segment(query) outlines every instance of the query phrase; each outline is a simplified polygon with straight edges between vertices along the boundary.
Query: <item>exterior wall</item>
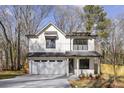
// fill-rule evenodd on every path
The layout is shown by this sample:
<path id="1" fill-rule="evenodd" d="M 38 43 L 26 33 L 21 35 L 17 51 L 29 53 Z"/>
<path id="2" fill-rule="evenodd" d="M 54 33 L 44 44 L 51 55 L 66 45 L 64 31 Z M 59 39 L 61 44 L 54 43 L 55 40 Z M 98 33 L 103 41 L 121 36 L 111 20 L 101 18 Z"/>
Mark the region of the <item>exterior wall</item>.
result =
<path id="1" fill-rule="evenodd" d="M 68 77 L 69 73 L 69 64 L 68 64 L 69 62 L 67 61 L 70 61 L 66 59 L 68 58 L 56 57 L 58 58 L 52 57 L 46 57 L 40 58 L 42 57 L 38 58 L 40 57 L 37 57 L 29 59 L 30 60 L 29 63 L 29 74 L 56 74 L 67 75 Z M 97 59 L 93 58 L 89 58 L 89 69 L 79 69 L 78 71 L 78 75 L 83 74 L 81 73 L 88 74 L 94 74 L 94 63 L 96 62 L 93 62 Z M 76 76 L 77 72 L 77 58 L 75 58 L 74 61 L 74 73 Z M 34 60 L 55 60 L 55 62 L 34 62 Z M 57 62 L 57 60 L 63 60 L 62 64 L 61 62 Z M 96 63 L 98 63 L 97 61 Z"/>
<path id="2" fill-rule="evenodd" d="M 74 50 L 75 51 L 95 51 L 95 44 L 94 46 L 95 40 L 93 39 L 88 39 L 88 50 Z M 73 51 L 73 40 L 75 39 L 71 39 L 71 41 L 69 38 L 69 43 L 71 43 L 71 50 Z"/>
<path id="3" fill-rule="evenodd" d="M 53 26 L 51 25 L 49 28 L 44 31 L 42 31 L 44 32 L 40 34 L 38 38 L 31 38 L 29 41 L 29 52 L 64 52 L 70 49 L 70 39 L 68 39 L 59 31 Z M 56 48 L 54 49 L 50 48 L 52 49 L 48 48 L 46 48 L 46 42 L 44 34 L 45 31 L 57 31 L 58 37 L 58 39 L 56 41 Z"/>
<path id="4" fill-rule="evenodd" d="M 95 47 L 94 42 L 96 40 L 92 39 L 89 39 L 88 42 L 88 51 L 95 51 Z"/>
<path id="5" fill-rule="evenodd" d="M 29 41 L 29 52 L 64 52 L 72 50 L 73 52 L 73 39 L 70 40 L 70 38 L 66 38 L 63 33 L 60 32 L 62 31 L 57 31 L 59 30 L 55 28 L 55 27 L 51 25 L 52 26 L 50 26 L 41 33 L 38 37 L 39 38 L 30 38 Z M 29 73 L 32 74 L 40 74 L 44 73 L 46 74 L 53 73 L 49 71 L 54 71 L 54 75 L 55 74 L 59 73 L 55 71 L 59 71 L 59 72 L 64 74 L 68 74 L 69 71 L 68 70 L 69 66 L 67 65 L 69 65 L 67 59 L 68 58 L 64 58 L 58 57 L 59 58 L 53 57 L 37 57 L 33 58 L 30 58 L 29 65 Z M 54 49 L 50 48 L 46 48 L 46 42 L 44 32 L 48 32 L 46 31 L 55 31 L 57 32 L 58 38 L 56 40 L 56 48 Z M 85 73 L 90 74 L 90 73 L 94 74 L 94 58 L 89 58 L 90 60 L 90 68 L 88 69 L 79 69 L 78 73 L 81 74 L 81 73 Z M 34 62 L 34 60 L 44 60 L 42 59 L 48 60 L 52 60 L 52 59 L 56 60 L 61 59 L 64 61 L 62 64 L 60 63 L 58 64 L 57 62 L 53 63 L 55 62 L 48 63 L 50 62 L 45 63 L 45 65 L 41 62 Z M 82 50 L 85 51 L 95 51 L 94 39 L 88 39 L 88 50 Z M 75 59 L 74 65 L 74 69 L 75 75 L 77 70 L 76 58 Z M 50 66 L 51 68 L 51 69 L 49 68 Z M 51 70 L 52 69 L 54 70 Z"/>
<path id="6" fill-rule="evenodd" d="M 73 50 L 73 39 L 70 40 L 70 38 L 66 38 L 60 31 L 57 30 L 59 29 L 57 29 L 53 26 L 52 25 L 46 29 L 44 29 L 46 30 L 42 32 L 44 33 L 42 33 L 37 37 L 39 38 L 30 38 L 29 41 L 29 52 L 63 52 Z M 58 37 L 58 39 L 56 41 L 56 48 L 54 49 L 50 48 L 46 48 L 46 42 L 44 34 L 45 31 L 57 31 Z M 89 39 L 88 41 L 88 51 L 94 51 L 95 50 L 94 45 L 94 39 Z M 83 50 L 86 51 L 87 51 L 87 50 Z M 70 45 L 71 43 L 71 47 Z"/>
<path id="7" fill-rule="evenodd" d="M 83 73 L 86 74 L 94 74 L 94 58 L 89 58 L 89 69 L 79 69 L 78 71 L 79 75 Z M 74 74 L 78 73 L 77 72 L 77 66 L 76 68 L 77 65 L 76 60 L 78 59 L 75 59 L 74 66 Z"/>

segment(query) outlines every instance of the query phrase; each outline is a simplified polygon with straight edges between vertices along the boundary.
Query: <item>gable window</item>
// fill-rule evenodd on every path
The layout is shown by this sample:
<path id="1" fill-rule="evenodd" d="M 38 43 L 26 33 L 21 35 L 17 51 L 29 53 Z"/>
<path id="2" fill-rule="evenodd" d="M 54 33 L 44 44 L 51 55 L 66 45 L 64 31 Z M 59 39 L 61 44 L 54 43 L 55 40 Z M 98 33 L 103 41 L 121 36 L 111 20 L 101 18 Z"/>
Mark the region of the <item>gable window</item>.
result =
<path id="1" fill-rule="evenodd" d="M 46 38 L 46 48 L 56 48 L 56 39 L 54 38 Z"/>
<path id="2" fill-rule="evenodd" d="M 88 40 L 86 39 L 74 39 L 73 44 L 73 49 L 76 50 L 88 50 Z"/>
<path id="3" fill-rule="evenodd" d="M 82 69 L 89 69 L 89 59 L 80 59 L 79 68 Z"/>

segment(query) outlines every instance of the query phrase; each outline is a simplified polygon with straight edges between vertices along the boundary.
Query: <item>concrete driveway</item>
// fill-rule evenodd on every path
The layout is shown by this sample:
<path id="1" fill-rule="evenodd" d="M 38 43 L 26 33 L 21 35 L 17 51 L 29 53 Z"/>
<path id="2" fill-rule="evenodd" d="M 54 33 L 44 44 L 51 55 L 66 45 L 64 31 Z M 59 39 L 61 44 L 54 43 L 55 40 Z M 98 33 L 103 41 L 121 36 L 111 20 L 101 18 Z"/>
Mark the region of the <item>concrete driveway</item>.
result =
<path id="1" fill-rule="evenodd" d="M 0 88 L 69 88 L 70 86 L 66 76 L 50 75 L 27 75 L 23 76 L 19 76 L 15 78 L 7 79 L 0 80 Z"/>

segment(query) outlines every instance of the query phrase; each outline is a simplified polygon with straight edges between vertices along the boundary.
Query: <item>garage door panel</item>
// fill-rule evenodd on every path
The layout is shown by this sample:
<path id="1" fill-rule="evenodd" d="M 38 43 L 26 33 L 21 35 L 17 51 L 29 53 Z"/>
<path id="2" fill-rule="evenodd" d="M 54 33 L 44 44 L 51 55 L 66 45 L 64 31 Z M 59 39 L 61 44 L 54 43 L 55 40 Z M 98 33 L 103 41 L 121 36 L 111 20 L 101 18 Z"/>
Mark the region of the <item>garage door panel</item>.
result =
<path id="1" fill-rule="evenodd" d="M 46 62 L 33 62 L 32 67 L 32 71 L 33 69 L 32 73 L 35 74 L 65 74 L 66 72 L 65 66 L 66 68 L 64 60 L 63 62 L 57 62 L 57 60 L 54 61 L 56 62 L 48 62 L 50 61 Z"/>
<path id="2" fill-rule="evenodd" d="M 40 73 L 38 74 L 49 74 L 48 68 L 47 64 L 48 65 L 47 63 L 49 62 L 40 62 L 39 64 L 40 68 L 39 66 L 39 71 Z"/>
<path id="3" fill-rule="evenodd" d="M 30 71 L 34 74 L 38 74 L 37 71 L 38 67 L 37 69 L 38 63 L 36 62 L 32 62 L 32 71 Z"/>

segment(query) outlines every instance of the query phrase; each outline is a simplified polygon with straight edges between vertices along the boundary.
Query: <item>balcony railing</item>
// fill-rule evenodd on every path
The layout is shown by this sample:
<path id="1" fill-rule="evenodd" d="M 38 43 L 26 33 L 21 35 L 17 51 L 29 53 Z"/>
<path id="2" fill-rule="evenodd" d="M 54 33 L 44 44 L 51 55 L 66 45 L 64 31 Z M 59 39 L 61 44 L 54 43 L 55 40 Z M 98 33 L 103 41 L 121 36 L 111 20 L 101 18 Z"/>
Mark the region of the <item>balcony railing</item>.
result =
<path id="1" fill-rule="evenodd" d="M 88 50 L 88 45 L 73 45 L 73 50 Z"/>

